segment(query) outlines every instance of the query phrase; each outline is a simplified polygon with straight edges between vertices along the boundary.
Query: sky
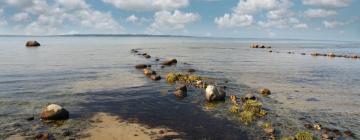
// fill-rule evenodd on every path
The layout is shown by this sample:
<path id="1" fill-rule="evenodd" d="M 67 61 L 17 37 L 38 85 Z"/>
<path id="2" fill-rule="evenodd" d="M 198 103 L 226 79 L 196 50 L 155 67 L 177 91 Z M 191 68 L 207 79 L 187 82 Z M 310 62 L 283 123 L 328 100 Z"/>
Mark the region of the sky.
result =
<path id="1" fill-rule="evenodd" d="M 147 34 L 170 35 L 202 36 L 217 37 L 254 38 L 282 38 L 305 39 L 338 40 L 347 40 L 360 41 L 360 0 L 0 0 L 0 35 L 53 35 L 76 34 Z"/>

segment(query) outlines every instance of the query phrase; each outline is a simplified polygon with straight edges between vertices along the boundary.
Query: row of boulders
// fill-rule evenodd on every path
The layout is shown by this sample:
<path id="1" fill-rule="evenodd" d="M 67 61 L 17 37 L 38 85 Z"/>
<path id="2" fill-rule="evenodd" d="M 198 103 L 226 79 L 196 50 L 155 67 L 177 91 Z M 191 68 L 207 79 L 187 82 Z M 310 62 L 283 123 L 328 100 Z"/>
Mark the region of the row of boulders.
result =
<path id="1" fill-rule="evenodd" d="M 27 47 L 39 47 L 40 45 L 40 43 L 36 41 L 32 40 L 33 41 L 27 41 L 25 45 Z"/>
<path id="2" fill-rule="evenodd" d="M 270 46 L 268 46 L 256 44 L 252 44 L 251 43 L 250 48 L 263 48 L 261 49 L 269 48 L 273 48 Z"/>
<path id="3" fill-rule="evenodd" d="M 314 56 L 320 56 L 335 57 L 350 58 L 356 59 L 360 58 L 360 56 L 356 55 L 336 55 L 336 54 L 331 52 L 327 54 L 323 54 L 315 52 L 313 52 L 309 55 Z"/>

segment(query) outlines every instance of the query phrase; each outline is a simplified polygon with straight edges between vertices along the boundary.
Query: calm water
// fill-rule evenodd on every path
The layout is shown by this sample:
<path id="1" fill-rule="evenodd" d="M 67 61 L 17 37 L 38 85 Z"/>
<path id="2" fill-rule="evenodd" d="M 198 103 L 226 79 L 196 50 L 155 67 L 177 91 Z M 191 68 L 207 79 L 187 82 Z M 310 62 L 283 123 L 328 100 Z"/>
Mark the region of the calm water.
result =
<path id="1" fill-rule="evenodd" d="M 167 126 L 184 133 L 184 138 L 215 138 L 217 133 L 226 134 L 228 139 L 237 139 L 236 134 L 243 130 L 254 131 L 255 127 L 242 125 L 227 113 L 229 103 L 223 103 L 209 109 L 201 96 L 201 91 L 191 88 L 191 94 L 183 100 L 177 100 L 172 95 L 175 86 L 165 84 L 164 81 L 158 82 L 151 82 L 143 76 L 141 71 L 135 70 L 133 66 L 140 63 L 154 64 L 153 68 L 164 74 L 169 71 L 182 71 L 188 68 L 196 68 L 199 75 L 229 80 L 228 85 L 230 94 L 241 95 L 261 87 L 266 87 L 271 89 L 273 93 L 270 98 L 264 99 L 265 107 L 271 110 L 270 119 L 277 124 L 283 135 L 293 134 L 295 130 L 303 130 L 303 123 L 317 121 L 321 122 L 324 126 L 344 130 L 351 129 L 355 134 L 360 134 L 360 91 L 360 59 L 352 59 L 303 56 L 302 52 L 308 53 L 315 51 L 323 53 L 334 52 L 338 54 L 355 54 L 360 55 L 360 43 L 354 42 L 336 42 L 314 41 L 216 39 L 161 37 L 36 37 L 32 38 L 24 37 L 0 37 L 0 139 L 16 133 L 29 133 L 33 130 L 38 131 L 50 129 L 45 126 L 33 128 L 38 121 L 30 123 L 23 119 L 30 116 L 37 117 L 42 108 L 49 103 L 57 103 L 62 105 L 73 113 L 71 120 L 67 127 L 78 127 L 76 123 L 82 123 L 81 119 L 91 116 L 93 112 L 103 111 L 112 113 L 126 119 L 136 118 L 143 123 L 156 126 Z M 139 48 L 153 56 L 161 59 L 172 58 L 177 58 L 180 63 L 175 67 L 160 69 L 153 60 L 146 60 L 139 56 L 129 53 L 132 48 Z M 248 46 L 254 42 L 266 43 L 272 46 L 273 53 L 269 53 L 267 49 L 252 49 Z M 31 39 L 37 40 L 43 45 L 38 48 L 24 48 L 24 42 Z M 185 114 L 181 119 L 176 119 L 180 113 Z M 288 54 L 289 51 L 296 54 Z"/>

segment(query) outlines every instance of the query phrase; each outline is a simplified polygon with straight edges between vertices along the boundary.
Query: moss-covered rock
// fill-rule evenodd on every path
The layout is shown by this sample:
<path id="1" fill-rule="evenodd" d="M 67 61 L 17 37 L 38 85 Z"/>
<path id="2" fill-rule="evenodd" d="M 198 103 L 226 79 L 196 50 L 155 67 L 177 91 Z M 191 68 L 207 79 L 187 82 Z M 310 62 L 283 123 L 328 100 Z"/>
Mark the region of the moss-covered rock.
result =
<path id="1" fill-rule="evenodd" d="M 175 83 L 178 79 L 177 75 L 175 73 L 171 72 L 167 74 L 166 77 L 166 81 L 169 83 Z"/>
<path id="2" fill-rule="evenodd" d="M 296 133 L 295 138 L 297 140 L 313 140 L 314 138 L 312 133 L 304 131 L 300 131 Z"/>
<path id="3" fill-rule="evenodd" d="M 251 123 L 255 120 L 255 116 L 256 117 L 254 112 L 248 111 L 243 111 L 239 114 L 240 116 L 240 121 L 245 124 L 246 124 L 246 125 Z"/>
<path id="4" fill-rule="evenodd" d="M 249 111 L 255 113 L 255 114 L 260 113 L 262 107 L 262 103 L 258 101 L 254 100 L 249 100 L 247 101 L 243 104 L 242 109 L 245 111 Z"/>

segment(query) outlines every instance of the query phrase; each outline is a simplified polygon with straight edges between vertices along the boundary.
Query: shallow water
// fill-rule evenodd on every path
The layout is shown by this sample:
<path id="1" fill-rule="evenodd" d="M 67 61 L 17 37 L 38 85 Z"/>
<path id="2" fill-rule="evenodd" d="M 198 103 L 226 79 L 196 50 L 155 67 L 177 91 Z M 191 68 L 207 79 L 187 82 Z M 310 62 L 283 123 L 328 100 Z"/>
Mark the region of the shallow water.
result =
<path id="1" fill-rule="evenodd" d="M 226 134 L 228 139 L 236 139 L 243 135 L 243 131 L 251 131 L 257 128 L 250 126 L 242 126 L 227 112 L 229 104 L 221 103 L 210 109 L 207 108 L 200 91 L 194 89 L 185 100 L 178 100 L 171 95 L 175 87 L 166 84 L 162 81 L 153 83 L 144 77 L 141 71 L 135 70 L 133 66 L 140 63 L 156 64 L 155 62 L 130 53 L 130 49 L 137 48 L 163 60 L 167 58 L 177 58 L 180 63 L 175 67 L 161 69 L 155 64 L 153 68 L 163 73 L 173 70 L 181 71 L 187 68 L 197 69 L 199 75 L 229 80 L 228 85 L 230 94 L 241 95 L 247 92 L 253 91 L 260 87 L 266 87 L 271 89 L 273 94 L 268 99 L 264 99 L 265 106 L 271 110 L 270 119 L 279 125 L 283 135 L 293 134 L 295 130 L 302 130 L 304 122 L 320 121 L 324 126 L 344 130 L 351 129 L 355 134 L 360 134 L 359 104 L 360 94 L 358 90 L 360 86 L 360 59 L 353 59 L 304 56 L 299 54 L 303 52 L 308 54 L 313 51 L 324 53 L 333 52 L 337 54 L 360 54 L 359 42 L 304 41 L 298 40 L 255 40 L 159 37 L 5 37 L 1 37 L 0 48 L 0 128 L 1 132 L 0 138 L 20 132 L 28 131 L 23 119 L 29 116 L 36 116 L 44 106 L 50 103 L 59 103 L 72 112 L 75 125 L 82 118 L 89 117 L 96 111 L 106 111 L 127 119 L 136 119 L 140 122 L 150 125 L 166 125 L 184 133 L 184 138 L 194 139 L 201 138 L 215 138 L 216 134 Z M 258 42 L 270 44 L 274 52 L 269 54 L 268 49 L 252 49 L 248 46 L 254 42 Z M 30 39 L 36 39 L 43 45 L 38 48 L 24 48 L 24 42 Z M 180 113 L 187 113 L 179 120 Z M 198 127 L 192 125 L 196 119 Z M 288 54 L 289 51 L 296 54 Z"/>

